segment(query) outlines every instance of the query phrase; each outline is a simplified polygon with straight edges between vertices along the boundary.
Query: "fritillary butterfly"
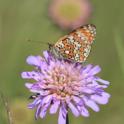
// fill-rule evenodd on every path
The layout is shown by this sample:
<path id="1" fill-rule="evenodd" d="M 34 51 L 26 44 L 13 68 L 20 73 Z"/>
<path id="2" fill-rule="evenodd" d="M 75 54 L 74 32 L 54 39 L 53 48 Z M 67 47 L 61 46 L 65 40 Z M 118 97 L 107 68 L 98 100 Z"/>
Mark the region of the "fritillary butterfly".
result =
<path id="1" fill-rule="evenodd" d="M 50 45 L 50 51 L 55 57 L 59 58 L 63 58 L 71 60 L 75 62 L 79 62 L 80 63 L 84 62 L 87 58 L 89 54 L 91 49 L 91 45 L 93 42 L 95 38 L 96 34 L 96 27 L 92 24 L 89 24 L 82 26 L 74 30 L 67 35 L 66 35 L 58 40 L 54 45 Z"/>

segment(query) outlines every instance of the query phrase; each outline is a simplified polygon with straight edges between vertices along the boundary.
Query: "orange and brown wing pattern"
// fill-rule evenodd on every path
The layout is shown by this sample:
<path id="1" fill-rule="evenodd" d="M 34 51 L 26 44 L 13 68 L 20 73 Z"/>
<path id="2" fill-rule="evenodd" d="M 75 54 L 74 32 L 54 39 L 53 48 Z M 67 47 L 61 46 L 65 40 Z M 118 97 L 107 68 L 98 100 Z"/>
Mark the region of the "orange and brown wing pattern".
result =
<path id="1" fill-rule="evenodd" d="M 57 43 L 53 47 L 57 49 L 59 54 L 64 58 L 65 58 L 78 62 L 84 62 L 88 56 L 90 52 L 91 46 L 91 45 L 93 42 L 95 38 L 96 32 L 96 27 L 94 25 L 90 24 L 83 26 L 79 28 L 78 28 L 67 35 L 59 39 Z"/>

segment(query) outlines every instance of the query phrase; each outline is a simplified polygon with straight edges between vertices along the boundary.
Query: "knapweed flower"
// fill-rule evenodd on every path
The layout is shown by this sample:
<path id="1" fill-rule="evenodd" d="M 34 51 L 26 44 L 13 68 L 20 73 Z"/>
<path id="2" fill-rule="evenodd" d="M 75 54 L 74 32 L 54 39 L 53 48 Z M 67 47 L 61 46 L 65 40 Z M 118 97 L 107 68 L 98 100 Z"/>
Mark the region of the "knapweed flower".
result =
<path id="1" fill-rule="evenodd" d="M 88 107 L 92 109 L 97 112 L 99 111 L 99 107 L 98 104 L 107 104 L 110 96 L 107 92 L 104 91 L 104 88 L 108 88 L 109 82 L 102 79 L 95 75 L 101 71 L 100 67 L 91 65 L 83 66 L 82 64 L 78 63 L 74 63 L 68 60 L 54 58 L 48 51 L 44 51 L 43 56 L 44 54 L 44 57 L 38 56 L 29 56 L 27 59 L 27 63 L 31 65 L 35 66 L 35 71 L 25 72 L 22 73 L 22 77 L 28 79 L 32 79 L 36 81 L 33 83 L 26 83 L 25 86 L 32 92 L 38 94 L 34 101 L 27 106 L 31 109 L 32 109 L 36 108 L 36 112 L 35 117 L 37 118 L 39 117 L 44 118 L 48 109 L 49 109 L 50 114 L 55 114 L 59 109 L 59 113 L 58 124 L 65 124 L 66 122 L 66 116 L 68 112 L 69 108 L 71 110 L 73 114 L 77 117 L 80 115 L 87 117 L 89 116 Z"/>
<path id="2" fill-rule="evenodd" d="M 88 23 L 89 18 L 91 17 L 92 9 L 91 4 L 89 0 L 52 0 L 50 5 L 49 8 L 49 15 L 53 21 L 57 24 L 63 29 L 74 29 L 78 27 L 87 23 Z"/>

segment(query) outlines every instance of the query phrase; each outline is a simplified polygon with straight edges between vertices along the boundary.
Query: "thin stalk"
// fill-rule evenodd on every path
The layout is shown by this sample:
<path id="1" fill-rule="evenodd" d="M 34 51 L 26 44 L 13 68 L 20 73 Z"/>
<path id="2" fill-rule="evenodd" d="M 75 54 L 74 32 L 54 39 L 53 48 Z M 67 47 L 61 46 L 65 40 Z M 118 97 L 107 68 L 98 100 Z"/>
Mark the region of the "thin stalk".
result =
<path id="1" fill-rule="evenodd" d="M 0 92 L 1 98 L 6 109 L 8 119 L 8 123 L 11 124 L 13 124 L 12 118 L 9 106 L 8 101 L 2 93 L 1 94 Z"/>
<path id="2" fill-rule="evenodd" d="M 66 124 L 69 124 L 69 117 L 67 112 L 66 119 Z"/>

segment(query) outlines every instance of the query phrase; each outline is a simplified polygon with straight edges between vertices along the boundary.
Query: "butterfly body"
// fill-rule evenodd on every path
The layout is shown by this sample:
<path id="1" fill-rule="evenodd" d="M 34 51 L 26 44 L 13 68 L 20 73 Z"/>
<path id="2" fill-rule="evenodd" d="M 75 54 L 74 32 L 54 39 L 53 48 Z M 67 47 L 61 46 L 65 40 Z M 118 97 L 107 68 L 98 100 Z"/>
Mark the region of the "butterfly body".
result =
<path id="1" fill-rule="evenodd" d="M 67 35 L 59 39 L 55 44 L 51 46 L 50 50 L 53 54 L 55 57 L 59 58 L 63 58 L 71 60 L 75 62 L 79 62 L 81 63 L 85 61 L 89 54 L 90 53 L 91 45 L 93 42 L 95 38 L 96 33 L 96 29 L 94 25 L 90 24 L 83 26 L 78 28 Z"/>

